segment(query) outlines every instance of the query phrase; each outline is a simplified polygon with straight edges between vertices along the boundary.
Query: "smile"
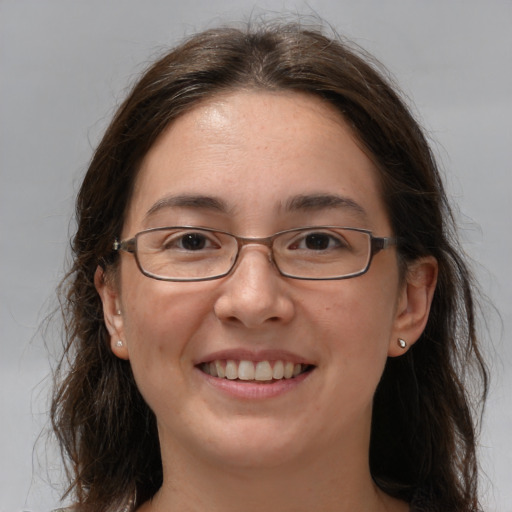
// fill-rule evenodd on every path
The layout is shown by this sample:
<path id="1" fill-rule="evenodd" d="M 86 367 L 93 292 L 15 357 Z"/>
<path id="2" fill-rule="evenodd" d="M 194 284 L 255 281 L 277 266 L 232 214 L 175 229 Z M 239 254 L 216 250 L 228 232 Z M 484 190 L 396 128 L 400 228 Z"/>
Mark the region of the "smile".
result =
<path id="1" fill-rule="evenodd" d="M 281 360 L 273 361 L 264 360 L 255 362 L 247 360 L 234 360 L 230 359 L 224 360 L 218 359 L 213 361 L 203 363 L 198 367 L 201 371 L 213 377 L 224 379 L 246 381 L 271 382 L 286 379 L 292 379 L 312 369 L 312 365 L 296 363 Z"/>

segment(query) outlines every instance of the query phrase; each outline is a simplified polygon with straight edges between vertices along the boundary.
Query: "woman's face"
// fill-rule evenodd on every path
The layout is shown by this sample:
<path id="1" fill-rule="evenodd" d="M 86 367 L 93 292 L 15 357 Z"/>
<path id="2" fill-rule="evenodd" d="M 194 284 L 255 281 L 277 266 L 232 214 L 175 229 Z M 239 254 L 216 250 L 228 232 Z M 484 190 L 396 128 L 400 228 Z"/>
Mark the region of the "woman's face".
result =
<path id="1" fill-rule="evenodd" d="M 101 291 L 115 354 L 130 361 L 138 387 L 157 418 L 162 451 L 231 466 L 274 466 L 294 461 L 311 462 L 317 457 L 366 456 L 373 396 L 388 355 L 397 355 L 407 294 L 399 278 L 396 253 L 393 248 L 377 253 L 367 274 L 352 279 L 328 281 L 302 281 L 281 276 L 269 259 L 267 246 L 246 245 L 234 270 L 227 277 L 203 282 L 163 282 L 143 276 L 131 254 L 122 253 L 117 288 Z M 379 190 L 375 168 L 342 118 L 331 108 L 316 98 L 297 93 L 236 92 L 209 100 L 175 121 L 150 150 L 140 169 L 122 235 L 128 239 L 143 229 L 180 225 L 208 227 L 247 237 L 266 237 L 279 231 L 302 226 L 335 225 L 369 229 L 377 236 L 393 236 Z M 280 377 L 280 365 L 308 370 L 294 378 L 276 378 L 266 382 L 215 377 L 204 370 L 210 362 L 250 378 L 253 367 L 263 375 L 271 368 Z M 123 340 L 124 347 L 114 345 L 118 338 Z"/>

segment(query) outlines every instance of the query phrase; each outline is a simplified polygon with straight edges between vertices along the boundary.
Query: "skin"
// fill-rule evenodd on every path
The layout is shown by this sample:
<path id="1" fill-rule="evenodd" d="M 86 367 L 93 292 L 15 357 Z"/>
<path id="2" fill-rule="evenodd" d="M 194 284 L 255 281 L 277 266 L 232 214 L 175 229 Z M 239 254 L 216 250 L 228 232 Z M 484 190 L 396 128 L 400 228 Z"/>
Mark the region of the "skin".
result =
<path id="1" fill-rule="evenodd" d="M 164 470 L 164 487 L 140 510 L 224 511 L 291 510 L 354 511 L 408 510 L 408 506 L 382 493 L 372 482 L 368 462 L 372 399 L 387 358 L 402 355 L 419 337 L 426 323 L 436 279 L 436 262 L 428 257 L 412 266 L 403 280 L 399 274 L 395 248 L 377 253 L 367 274 L 352 279 L 332 281 L 302 281 L 281 277 L 269 259 L 267 248 L 258 244 L 244 247 L 233 273 L 218 280 L 190 283 L 162 282 L 142 276 L 132 254 L 122 253 L 117 279 L 105 279 L 99 268 L 95 282 L 101 296 L 113 352 L 120 358 L 129 359 L 139 388 L 157 418 Z M 150 227 L 182 224 L 210 227 L 249 237 L 265 237 L 281 230 L 308 225 L 338 225 L 370 229 L 377 236 L 393 236 L 378 186 L 377 171 L 343 119 L 321 100 L 302 94 L 238 91 L 208 100 L 174 122 L 147 153 L 139 172 L 122 233 L 124 239 Z M 286 355 L 315 366 L 304 379 L 274 396 L 260 396 L 254 383 L 241 395 L 218 388 L 196 365 L 225 350 L 256 360 L 286 351 Z M 305 208 L 286 208 L 296 196 L 342 195 L 360 208 L 318 205 Z M 222 206 L 195 202 L 173 207 L 167 198 L 186 195 L 215 198 Z M 396 340 L 407 339 L 408 347 L 402 350 Z"/>

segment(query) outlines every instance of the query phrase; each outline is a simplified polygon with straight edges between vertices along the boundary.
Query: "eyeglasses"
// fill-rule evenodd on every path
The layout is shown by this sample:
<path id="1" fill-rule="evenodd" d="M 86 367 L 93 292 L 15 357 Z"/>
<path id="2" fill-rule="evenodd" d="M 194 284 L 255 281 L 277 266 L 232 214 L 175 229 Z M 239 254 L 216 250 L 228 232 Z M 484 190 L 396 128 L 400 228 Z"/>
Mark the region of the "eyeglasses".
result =
<path id="1" fill-rule="evenodd" d="M 291 278 L 307 280 L 335 280 L 351 278 L 364 274 L 369 269 L 373 256 L 379 252 L 397 243 L 396 237 L 375 237 L 369 230 L 347 227 L 325 226 L 304 227 L 285 230 L 265 238 L 252 238 L 236 236 L 226 232 L 202 227 L 176 226 L 152 228 L 139 232 L 132 239 L 114 242 L 113 249 L 134 254 L 139 269 L 146 276 L 154 279 L 168 281 L 200 281 L 218 279 L 230 273 L 236 265 L 241 249 L 247 245 L 264 245 L 270 249 L 269 258 L 281 275 Z"/>

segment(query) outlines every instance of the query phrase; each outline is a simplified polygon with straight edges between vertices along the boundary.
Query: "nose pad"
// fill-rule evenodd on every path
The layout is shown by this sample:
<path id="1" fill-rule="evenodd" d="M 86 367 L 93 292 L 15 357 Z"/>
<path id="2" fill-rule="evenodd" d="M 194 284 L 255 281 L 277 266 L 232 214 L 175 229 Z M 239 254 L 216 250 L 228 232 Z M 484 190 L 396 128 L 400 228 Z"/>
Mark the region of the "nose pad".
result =
<path id="1" fill-rule="evenodd" d="M 278 274 L 280 274 L 280 271 L 274 259 L 273 254 L 272 248 L 268 245 L 259 243 L 253 243 L 249 242 L 243 244 L 240 248 L 237 256 L 229 275 L 231 275 L 237 272 L 238 268 L 241 264 L 241 262 L 244 258 L 243 254 L 247 249 L 254 250 L 261 252 L 266 250 L 267 254 L 267 258 L 268 262 L 272 268 Z"/>
<path id="2" fill-rule="evenodd" d="M 215 304 L 214 308 L 216 316 L 221 320 L 239 323 L 251 328 L 256 327 L 271 321 L 287 322 L 293 317 L 294 311 L 293 302 L 289 294 L 288 285 L 285 278 L 281 276 L 272 256 L 272 251 L 268 248 L 253 247 L 242 247 L 234 269 L 225 279 L 222 287 L 222 291 Z M 262 254 L 263 250 L 267 250 L 267 254 Z"/>

